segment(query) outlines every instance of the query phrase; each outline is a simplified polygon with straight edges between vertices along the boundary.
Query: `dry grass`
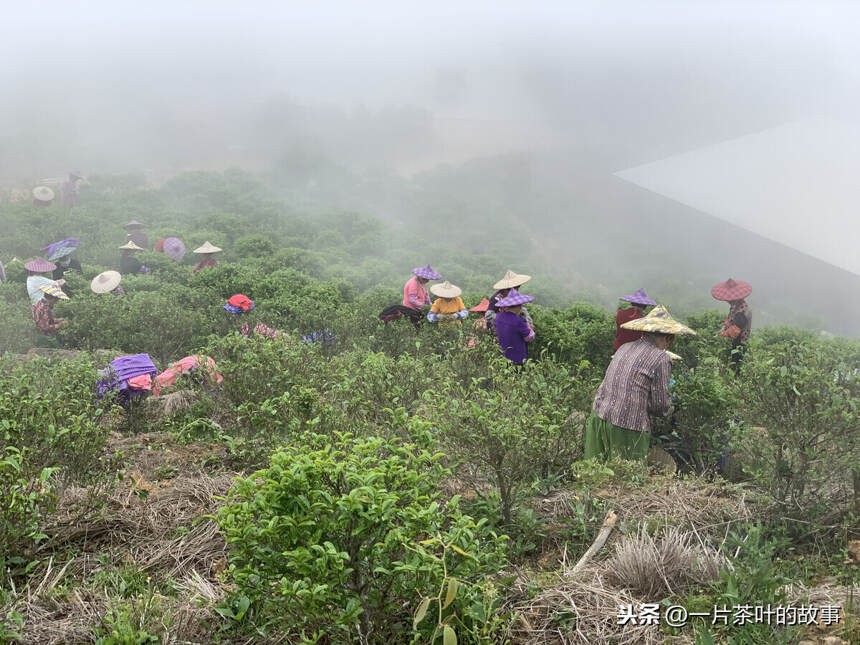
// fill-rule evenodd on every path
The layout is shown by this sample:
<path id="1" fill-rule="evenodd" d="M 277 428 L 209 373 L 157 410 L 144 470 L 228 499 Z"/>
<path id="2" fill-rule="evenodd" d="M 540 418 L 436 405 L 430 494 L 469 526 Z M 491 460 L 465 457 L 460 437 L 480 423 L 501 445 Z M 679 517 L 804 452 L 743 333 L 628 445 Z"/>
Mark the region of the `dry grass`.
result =
<path id="1" fill-rule="evenodd" d="M 196 476 L 182 475 L 171 481 L 169 487 L 163 488 L 139 478 L 127 477 L 128 486 L 116 490 L 109 500 L 108 509 L 100 517 L 81 522 L 76 520 L 74 509 L 81 491 L 71 491 L 61 500 L 55 522 L 44 529 L 54 550 L 64 547 L 78 547 L 81 552 L 76 558 L 76 564 L 85 569 L 89 568 L 92 553 L 107 551 L 122 551 L 126 558 L 141 569 L 179 578 L 186 577 L 193 570 L 209 574 L 213 567 L 225 557 L 225 545 L 214 521 L 203 516 L 215 513 L 219 505 L 216 498 L 227 494 L 234 481 L 226 473 L 212 477 L 201 473 Z M 141 491 L 148 491 L 147 495 L 141 497 Z"/>
<path id="2" fill-rule="evenodd" d="M 658 538 L 650 535 L 644 526 L 640 526 L 637 535 L 623 539 L 615 545 L 615 554 L 605 563 L 606 579 L 619 588 L 627 589 L 640 596 L 651 599 L 658 599 L 674 594 L 681 594 L 692 584 L 709 582 L 717 578 L 724 561 L 713 549 L 696 542 L 694 534 L 680 531 L 677 527 L 667 527 Z"/>
<path id="3" fill-rule="evenodd" d="M 511 632 L 512 642 L 525 645 L 538 645 L 551 644 L 570 645 L 586 643 L 594 645 L 655 645 L 667 642 L 667 637 L 657 626 L 629 625 L 617 625 L 619 606 L 629 604 L 635 606 L 644 601 L 624 589 L 619 589 L 606 584 L 596 569 L 588 569 L 574 580 L 559 576 L 555 582 L 543 584 L 543 589 L 536 597 L 513 606 L 516 615 Z M 672 641 L 679 644 L 692 643 L 692 637 L 681 636 Z M 524 596 L 528 580 L 522 580 L 517 583 Z"/>

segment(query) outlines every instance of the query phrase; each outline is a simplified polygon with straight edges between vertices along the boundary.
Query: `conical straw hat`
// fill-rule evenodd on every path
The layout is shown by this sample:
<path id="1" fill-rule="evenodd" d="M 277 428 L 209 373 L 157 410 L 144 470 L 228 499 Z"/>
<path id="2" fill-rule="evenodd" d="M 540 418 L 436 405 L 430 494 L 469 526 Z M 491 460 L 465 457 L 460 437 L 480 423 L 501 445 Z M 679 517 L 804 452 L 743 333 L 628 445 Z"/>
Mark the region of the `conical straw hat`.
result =
<path id="1" fill-rule="evenodd" d="M 99 294 L 108 293 L 112 291 L 120 284 L 122 276 L 119 272 L 110 270 L 101 273 L 94 278 L 91 283 L 91 290 L 95 293 Z"/>
<path id="2" fill-rule="evenodd" d="M 203 254 L 214 253 L 222 251 L 222 249 L 212 244 L 207 240 L 205 243 L 192 252 L 199 254 Z"/>
<path id="3" fill-rule="evenodd" d="M 621 328 L 626 329 L 653 333 L 674 334 L 681 334 L 696 335 L 695 331 L 675 320 L 671 316 L 665 306 L 657 305 L 649 314 L 641 318 L 627 322 L 621 325 Z"/>
<path id="4" fill-rule="evenodd" d="M 38 288 L 44 293 L 56 297 L 63 300 L 67 300 L 70 298 L 55 284 L 50 284 L 48 285 L 42 285 Z"/>
<path id="5" fill-rule="evenodd" d="M 517 274 L 510 270 L 508 270 L 503 278 L 494 284 L 494 289 L 506 289 L 519 287 L 531 279 L 531 276 L 522 274 Z"/>
<path id="6" fill-rule="evenodd" d="M 752 288 L 750 284 L 741 280 L 735 280 L 730 278 L 727 280 L 717 284 L 712 287 L 711 292 L 712 296 L 717 300 L 726 301 L 741 300 L 751 294 Z"/>
<path id="7" fill-rule="evenodd" d="M 124 250 L 143 251 L 141 250 L 145 250 L 133 242 L 130 239 L 127 243 L 119 247 L 119 249 Z"/>
<path id="8" fill-rule="evenodd" d="M 461 288 L 451 284 L 449 281 L 445 281 L 445 282 L 433 285 L 430 288 L 431 293 L 440 297 L 447 298 L 452 298 L 460 296 L 462 292 Z"/>

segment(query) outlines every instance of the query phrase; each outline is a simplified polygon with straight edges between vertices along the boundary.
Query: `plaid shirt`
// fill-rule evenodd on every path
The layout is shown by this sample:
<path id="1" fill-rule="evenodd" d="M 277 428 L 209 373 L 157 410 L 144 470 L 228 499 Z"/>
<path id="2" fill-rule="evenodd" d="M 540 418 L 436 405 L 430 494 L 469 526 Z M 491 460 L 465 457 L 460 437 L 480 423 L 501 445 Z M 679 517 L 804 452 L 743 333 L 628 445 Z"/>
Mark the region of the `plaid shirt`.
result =
<path id="1" fill-rule="evenodd" d="M 650 338 L 644 337 L 639 340 L 622 345 L 614 355 L 596 395 L 593 410 L 599 418 L 621 428 L 644 432 L 651 432 L 651 422 L 649 414 L 662 416 L 669 411 L 671 404 L 668 388 L 671 369 L 671 360 L 666 352 L 656 347 Z"/>
<path id="2" fill-rule="evenodd" d="M 35 304 L 32 311 L 32 318 L 36 325 L 36 330 L 40 333 L 46 335 L 56 335 L 58 328 L 54 320 L 52 309 L 54 305 L 43 299 Z"/>

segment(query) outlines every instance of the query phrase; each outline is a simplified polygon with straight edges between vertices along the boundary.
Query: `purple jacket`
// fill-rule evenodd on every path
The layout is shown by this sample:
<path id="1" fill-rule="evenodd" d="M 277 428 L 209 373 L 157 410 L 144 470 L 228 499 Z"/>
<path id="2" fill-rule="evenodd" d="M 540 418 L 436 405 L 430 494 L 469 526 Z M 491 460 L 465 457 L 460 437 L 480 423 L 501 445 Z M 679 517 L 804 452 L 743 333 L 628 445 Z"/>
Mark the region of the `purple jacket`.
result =
<path id="1" fill-rule="evenodd" d="M 495 328 L 499 344 L 507 358 L 517 365 L 522 365 L 527 357 L 527 344 L 533 340 L 535 336 L 534 332 L 529 326 L 526 320 L 508 311 L 504 311 L 497 314 L 495 321 Z"/>

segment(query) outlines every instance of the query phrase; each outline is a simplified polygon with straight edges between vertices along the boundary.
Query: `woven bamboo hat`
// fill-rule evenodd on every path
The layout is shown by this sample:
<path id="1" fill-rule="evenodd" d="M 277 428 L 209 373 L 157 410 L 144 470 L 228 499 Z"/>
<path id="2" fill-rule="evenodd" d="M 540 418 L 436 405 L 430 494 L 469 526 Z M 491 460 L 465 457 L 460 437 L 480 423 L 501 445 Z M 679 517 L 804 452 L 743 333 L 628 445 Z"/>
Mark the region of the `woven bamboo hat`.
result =
<path id="1" fill-rule="evenodd" d="M 42 285 L 38 288 L 44 293 L 56 297 L 63 300 L 69 300 L 68 296 L 55 284 L 50 284 L 48 285 Z"/>
<path id="2" fill-rule="evenodd" d="M 120 284 L 122 276 L 119 272 L 111 270 L 100 273 L 91 281 L 91 289 L 94 293 L 101 294 L 108 293 L 112 291 Z"/>
<path id="3" fill-rule="evenodd" d="M 626 329 L 653 333 L 672 334 L 679 334 L 696 335 L 695 331 L 672 318 L 665 306 L 661 305 L 657 305 L 649 314 L 641 318 L 627 322 L 621 325 L 621 328 Z"/>
<path id="4" fill-rule="evenodd" d="M 123 245 L 118 248 L 124 250 L 140 251 L 145 250 L 133 242 L 134 241 L 129 240 Z"/>
<path id="5" fill-rule="evenodd" d="M 193 252 L 199 254 L 205 254 L 214 253 L 222 251 L 222 249 L 212 244 L 207 240 L 204 244 L 194 250 Z"/>
<path id="6" fill-rule="evenodd" d="M 37 259 L 26 263 L 24 266 L 26 270 L 34 272 L 42 273 L 52 271 L 57 268 L 55 264 L 39 256 Z"/>
<path id="7" fill-rule="evenodd" d="M 46 186 L 38 186 L 32 189 L 32 193 L 35 198 L 40 201 L 44 201 L 48 202 L 53 200 L 55 196 L 54 191 L 50 188 Z"/>
<path id="8" fill-rule="evenodd" d="M 461 288 L 452 284 L 448 280 L 430 287 L 430 292 L 442 298 L 452 298 L 460 296 L 462 292 Z"/>
<path id="9" fill-rule="evenodd" d="M 501 289 L 507 289 L 519 287 L 531 279 L 531 276 L 523 274 L 517 274 L 510 270 L 508 270 L 503 278 L 494 284 L 493 288 L 498 290 Z"/>

